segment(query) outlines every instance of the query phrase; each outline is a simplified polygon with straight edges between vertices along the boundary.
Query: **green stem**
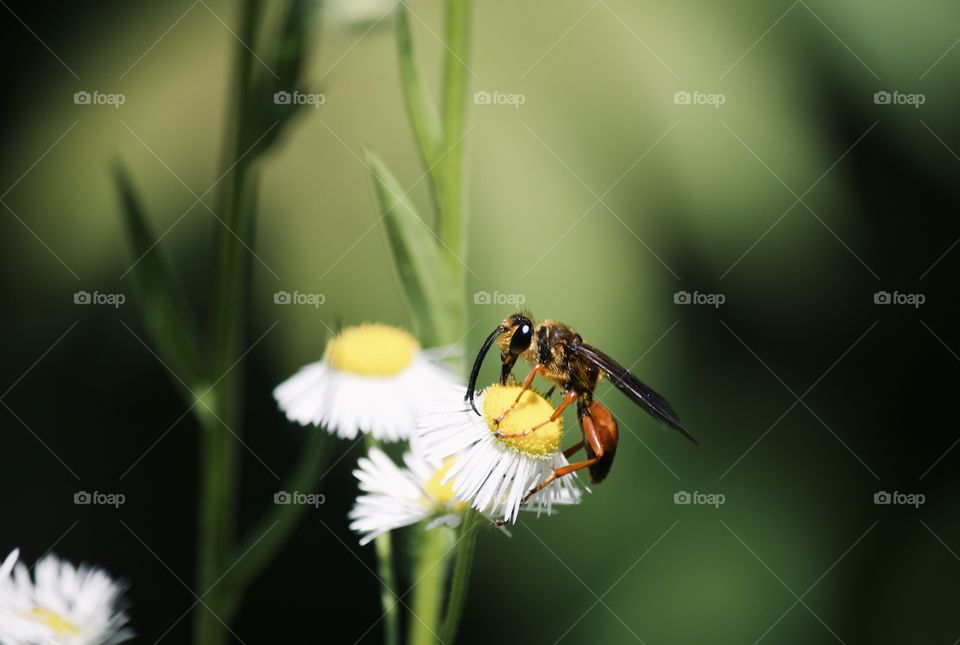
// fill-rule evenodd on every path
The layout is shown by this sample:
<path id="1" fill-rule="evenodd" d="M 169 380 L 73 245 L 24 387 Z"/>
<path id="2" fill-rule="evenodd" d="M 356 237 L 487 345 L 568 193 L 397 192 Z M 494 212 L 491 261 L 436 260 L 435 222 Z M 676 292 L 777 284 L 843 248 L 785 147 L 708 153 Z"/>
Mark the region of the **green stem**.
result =
<path id="1" fill-rule="evenodd" d="M 399 645 L 400 620 L 399 603 L 395 594 L 396 584 L 393 566 L 393 552 L 390 531 L 378 536 L 373 540 L 377 557 L 377 566 L 378 574 L 381 584 L 381 603 L 384 613 L 383 621 L 384 625 L 384 644 L 389 645 Z"/>
<path id="2" fill-rule="evenodd" d="M 409 626 L 409 645 L 434 645 L 438 636 L 449 558 L 456 536 L 456 531 L 447 526 L 441 526 L 425 531 L 425 525 L 419 525 L 413 532 L 417 537 L 414 558 L 412 599 Z"/>
<path id="3" fill-rule="evenodd" d="M 466 597 L 473 559 L 476 535 L 483 516 L 470 508 L 465 514 L 460 527 L 459 541 L 444 620 L 439 640 L 449 645 L 454 644 Z"/>
<path id="4" fill-rule="evenodd" d="M 375 551 L 377 556 L 377 565 L 378 577 L 380 581 L 381 603 L 384 614 L 383 620 L 384 626 L 384 645 L 399 645 L 400 627 L 400 604 L 398 600 L 396 578 L 393 559 L 392 533 L 388 532 L 377 536 L 374 540 Z M 367 449 L 379 446 L 379 442 L 369 434 L 365 435 Z"/>
<path id="5" fill-rule="evenodd" d="M 252 241 L 256 178 L 247 160 L 236 163 L 244 154 L 249 119 L 243 107 L 250 86 L 253 55 L 245 44 L 237 48 L 234 76 L 234 98 L 238 107 L 228 135 L 229 144 L 224 166 L 233 170 L 224 178 L 218 206 L 224 225 L 218 231 L 217 258 L 214 270 L 211 338 L 214 348 L 211 364 L 211 377 L 215 384 L 211 393 L 212 400 L 198 405 L 203 437 L 200 469 L 201 485 L 199 507 L 198 569 L 198 593 L 206 595 L 204 603 L 196 608 L 194 632 L 198 645 L 221 645 L 227 641 L 227 632 L 219 616 L 223 609 L 227 589 L 216 585 L 228 565 L 227 560 L 233 548 L 237 484 L 239 469 L 237 434 L 241 431 L 242 411 L 242 366 L 238 365 L 244 333 L 251 259 L 244 246 Z M 241 7 L 240 41 L 252 43 L 260 9 L 257 2 L 246 0 Z"/>
<path id="6" fill-rule="evenodd" d="M 440 237 L 444 244 L 449 264 L 454 275 L 462 281 L 463 271 L 462 258 L 466 255 L 465 222 L 462 199 L 463 139 L 467 97 L 469 41 L 470 0 L 447 0 L 446 27 L 446 54 L 444 64 L 441 118 L 443 139 L 441 154 L 446 154 L 440 164 L 441 184 L 443 190 L 440 217 Z"/>
<path id="7" fill-rule="evenodd" d="M 196 642 L 205 645 L 215 645 L 225 642 L 225 633 L 218 619 L 222 588 L 213 585 L 225 567 L 223 549 L 231 544 L 234 513 L 234 495 L 233 484 L 236 478 L 236 443 L 223 428 L 210 411 L 200 404 L 202 445 L 200 465 L 201 471 L 201 497 L 199 527 L 200 539 L 198 554 L 198 593 L 205 594 L 204 604 L 197 607 L 195 630 Z"/>

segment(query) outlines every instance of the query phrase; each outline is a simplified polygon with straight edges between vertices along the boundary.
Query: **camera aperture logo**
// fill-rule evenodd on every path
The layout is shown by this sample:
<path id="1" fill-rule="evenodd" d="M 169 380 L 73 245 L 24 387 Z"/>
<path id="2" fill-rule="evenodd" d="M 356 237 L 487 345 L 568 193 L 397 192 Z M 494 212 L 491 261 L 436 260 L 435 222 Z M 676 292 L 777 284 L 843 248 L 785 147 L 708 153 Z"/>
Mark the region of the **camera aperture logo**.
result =
<path id="1" fill-rule="evenodd" d="M 90 492 L 84 491 L 79 491 L 74 494 L 74 505 L 89 505 L 112 506 L 117 509 L 126 502 L 125 495 L 121 493 L 105 493 L 97 491 Z"/>
<path id="2" fill-rule="evenodd" d="M 917 109 L 925 103 L 926 99 L 925 95 L 921 93 L 904 93 L 896 90 L 892 92 L 884 90 L 875 92 L 873 100 L 876 105 L 904 105 L 911 106 Z"/>
<path id="3" fill-rule="evenodd" d="M 280 90 L 274 93 L 273 98 L 274 105 L 300 105 L 310 106 L 317 109 L 326 102 L 326 98 L 324 94 L 320 93 L 305 93 L 298 90 L 292 92 Z"/>
<path id="4" fill-rule="evenodd" d="M 883 491 L 879 491 L 874 494 L 873 499 L 875 505 L 894 505 L 911 506 L 918 508 L 925 503 L 925 495 L 921 493 L 906 493 L 897 491 L 891 492 Z"/>
<path id="5" fill-rule="evenodd" d="M 517 109 L 526 102 L 526 98 L 524 94 L 520 93 L 505 93 L 498 91 L 490 91 L 482 90 L 474 93 L 473 100 L 474 104 L 479 105 L 504 105 L 511 106 Z"/>
<path id="6" fill-rule="evenodd" d="M 82 90 L 74 93 L 73 98 L 74 105 L 106 105 L 118 108 L 126 102 L 126 98 L 124 94 L 120 93 L 104 93 L 96 90 L 92 92 Z"/>
<path id="7" fill-rule="evenodd" d="M 283 505 L 308 505 L 317 508 L 325 503 L 325 495 L 321 493 L 305 493 L 297 491 L 290 492 L 284 491 L 279 491 L 274 494 L 274 504 Z"/>
<path id="8" fill-rule="evenodd" d="M 724 294 L 720 293 L 702 293 L 698 291 L 690 292 L 682 290 L 674 293 L 674 304 L 683 305 L 706 305 L 718 308 L 725 303 L 726 299 Z"/>
<path id="9" fill-rule="evenodd" d="M 688 91 L 678 91 L 673 96 L 673 101 L 675 105 L 704 105 L 711 106 L 717 109 L 726 102 L 726 98 L 724 94 L 720 93 L 707 93 L 696 90 L 692 92 Z"/>
<path id="10" fill-rule="evenodd" d="M 274 292 L 274 304 L 283 305 L 306 305 L 318 308 L 325 303 L 325 295 L 317 293 L 304 293 L 297 291 L 292 292 L 282 291 Z"/>
<path id="11" fill-rule="evenodd" d="M 882 305 L 906 305 L 918 308 L 925 303 L 925 294 L 919 293 L 902 293 L 898 291 L 891 292 L 883 291 L 874 292 L 873 304 Z"/>
<path id="12" fill-rule="evenodd" d="M 718 508 L 725 503 L 725 495 L 721 493 L 709 493 L 697 491 L 690 492 L 686 491 L 679 491 L 674 494 L 673 499 L 675 505 L 696 505 L 711 506 Z"/>
<path id="13" fill-rule="evenodd" d="M 494 305 L 518 307 L 523 305 L 526 299 L 524 294 L 516 294 L 495 292 L 479 291 L 474 293 L 474 304 L 479 305 Z"/>
<path id="14" fill-rule="evenodd" d="M 81 290 L 74 293 L 73 300 L 74 304 L 83 305 L 103 305 L 112 306 L 117 309 L 126 302 L 126 296 L 122 293 L 102 293 L 98 291 L 90 292 Z"/>

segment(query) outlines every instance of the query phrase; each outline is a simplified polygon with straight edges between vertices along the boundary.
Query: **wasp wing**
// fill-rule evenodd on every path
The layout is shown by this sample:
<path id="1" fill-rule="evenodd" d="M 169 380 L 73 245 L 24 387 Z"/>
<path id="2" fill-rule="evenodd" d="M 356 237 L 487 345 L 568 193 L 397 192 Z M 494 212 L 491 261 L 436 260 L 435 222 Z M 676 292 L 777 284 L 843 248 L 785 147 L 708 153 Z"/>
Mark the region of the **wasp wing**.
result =
<path id="1" fill-rule="evenodd" d="M 574 343 L 568 346 L 572 352 L 589 363 L 600 369 L 617 388 L 657 420 L 675 430 L 694 443 L 698 443 L 694 437 L 682 426 L 669 402 L 651 388 L 640 381 L 629 371 L 605 353 L 589 345 L 581 343 Z"/>

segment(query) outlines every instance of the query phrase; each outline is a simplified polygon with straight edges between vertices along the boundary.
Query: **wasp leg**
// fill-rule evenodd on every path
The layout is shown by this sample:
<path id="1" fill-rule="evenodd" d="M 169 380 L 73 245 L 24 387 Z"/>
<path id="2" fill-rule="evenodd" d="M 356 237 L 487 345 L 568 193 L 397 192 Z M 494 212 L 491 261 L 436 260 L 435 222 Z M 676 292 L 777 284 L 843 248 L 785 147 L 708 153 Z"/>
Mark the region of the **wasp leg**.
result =
<path id="1" fill-rule="evenodd" d="M 545 399 L 549 400 L 553 395 L 556 389 L 556 385 L 550 387 L 544 395 L 543 395 Z"/>
<path id="2" fill-rule="evenodd" d="M 499 431 L 495 433 L 495 437 L 507 439 L 523 437 L 532 433 L 538 429 L 556 420 L 570 404 L 577 400 L 578 396 L 577 392 L 572 389 L 564 393 L 562 402 L 555 410 L 548 419 L 524 431 L 517 433 L 503 433 Z"/>
<path id="3" fill-rule="evenodd" d="M 605 453 L 604 441 L 592 418 L 587 414 L 583 414 L 580 418 L 581 428 L 585 439 L 577 445 L 577 449 L 586 445 L 589 449 L 588 453 L 592 453 L 592 456 L 585 460 L 554 469 L 552 473 L 535 487 L 529 491 L 521 501 L 521 505 L 525 503 L 533 496 L 561 477 L 595 465 L 600 462 Z"/>
<path id="4" fill-rule="evenodd" d="M 574 454 L 584 447 L 585 442 L 582 440 L 577 443 L 569 448 L 563 451 L 564 457 L 568 459 Z"/>
<path id="5" fill-rule="evenodd" d="M 532 369 L 525 379 L 521 390 L 518 394 L 514 402 L 502 413 L 498 417 L 494 419 L 494 425 L 499 425 L 502 421 L 510 412 L 514 410 L 524 393 L 531 388 L 533 382 L 535 377 L 538 373 L 542 374 L 543 370 L 543 365 L 538 363 Z"/>

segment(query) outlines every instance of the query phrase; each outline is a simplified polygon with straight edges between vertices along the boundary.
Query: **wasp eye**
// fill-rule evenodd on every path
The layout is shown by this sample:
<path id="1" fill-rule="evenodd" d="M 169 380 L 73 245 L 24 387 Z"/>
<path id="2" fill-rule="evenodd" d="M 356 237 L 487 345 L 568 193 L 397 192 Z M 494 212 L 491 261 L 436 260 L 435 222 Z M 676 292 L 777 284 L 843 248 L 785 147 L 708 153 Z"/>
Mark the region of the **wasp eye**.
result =
<path id="1" fill-rule="evenodd" d="M 513 355 L 519 355 L 528 349 L 531 345 L 533 330 L 531 324 L 521 324 L 514 332 L 511 338 L 510 345 L 510 353 Z"/>

